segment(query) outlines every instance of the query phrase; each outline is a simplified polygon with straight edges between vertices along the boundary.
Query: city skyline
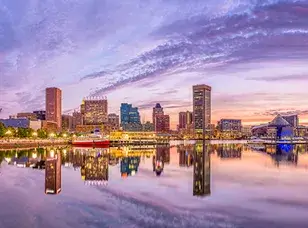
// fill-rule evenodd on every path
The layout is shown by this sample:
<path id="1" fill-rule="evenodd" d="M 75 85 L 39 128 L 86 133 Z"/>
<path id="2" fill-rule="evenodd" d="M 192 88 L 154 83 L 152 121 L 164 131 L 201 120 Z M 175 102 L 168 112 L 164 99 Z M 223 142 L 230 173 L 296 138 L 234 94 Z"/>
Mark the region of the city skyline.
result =
<path id="1" fill-rule="evenodd" d="M 139 108 L 142 119 L 151 120 L 152 110 L 156 103 L 160 103 L 166 113 L 170 116 L 172 129 L 178 124 L 178 113 L 187 110 L 192 111 L 192 84 L 206 84 L 212 87 L 212 124 L 223 118 L 242 119 L 243 125 L 253 125 L 270 121 L 278 113 L 299 113 L 300 123 L 308 125 L 308 106 L 307 101 L 308 69 L 307 65 L 308 55 L 308 1 L 279 1 L 263 0 L 257 4 L 252 1 L 225 1 L 221 0 L 209 1 L 181 1 L 176 4 L 153 0 L 148 2 L 138 1 L 124 4 L 120 1 L 112 1 L 89 3 L 77 1 L 72 5 L 66 1 L 58 1 L 51 3 L 41 1 L 37 4 L 31 1 L 27 6 L 23 1 L 2 1 L 0 20 L 4 22 L 0 27 L 6 36 L 0 36 L 0 110 L 0 119 L 16 113 L 43 109 L 45 105 L 44 94 L 46 87 L 59 87 L 63 92 L 63 111 L 71 112 L 79 106 L 83 97 L 90 96 L 107 96 L 109 104 L 108 113 L 119 113 L 121 103 L 130 103 Z"/>

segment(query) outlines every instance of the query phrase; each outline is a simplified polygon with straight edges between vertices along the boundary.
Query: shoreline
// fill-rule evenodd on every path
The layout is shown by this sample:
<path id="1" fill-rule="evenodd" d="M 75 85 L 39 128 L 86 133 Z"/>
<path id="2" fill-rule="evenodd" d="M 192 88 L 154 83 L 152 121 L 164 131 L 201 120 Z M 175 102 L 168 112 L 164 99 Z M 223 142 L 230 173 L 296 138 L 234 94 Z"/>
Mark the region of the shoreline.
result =
<path id="1" fill-rule="evenodd" d="M 0 151 L 2 150 L 13 149 L 30 148 L 43 147 L 50 146 L 65 145 L 69 145 L 69 144 L 68 140 L 7 140 L 3 140 L 1 141 L 0 142 Z"/>

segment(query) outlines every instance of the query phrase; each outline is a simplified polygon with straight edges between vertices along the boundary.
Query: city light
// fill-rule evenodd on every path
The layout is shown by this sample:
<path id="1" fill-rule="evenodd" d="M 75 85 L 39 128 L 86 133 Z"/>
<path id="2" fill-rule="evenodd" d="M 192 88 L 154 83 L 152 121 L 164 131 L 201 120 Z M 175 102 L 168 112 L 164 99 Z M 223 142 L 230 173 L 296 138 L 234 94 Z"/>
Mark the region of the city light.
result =
<path id="1" fill-rule="evenodd" d="M 38 135 L 38 133 L 37 132 L 33 132 L 32 135 L 32 136 L 37 137 Z"/>
<path id="2" fill-rule="evenodd" d="M 7 135 L 11 135 L 13 133 L 9 130 L 7 130 L 5 134 Z"/>
<path id="3" fill-rule="evenodd" d="M 33 153 L 32 154 L 32 158 L 35 159 L 37 158 L 37 153 L 35 152 Z"/>
<path id="4" fill-rule="evenodd" d="M 67 136 L 67 134 L 64 133 L 63 136 L 65 139 Z"/>
<path id="5" fill-rule="evenodd" d="M 54 133 L 50 133 L 49 136 L 53 138 L 54 136 L 55 138 L 55 134 Z"/>
<path id="6" fill-rule="evenodd" d="M 55 151 L 54 150 L 50 150 L 50 158 L 54 158 L 55 154 Z"/>

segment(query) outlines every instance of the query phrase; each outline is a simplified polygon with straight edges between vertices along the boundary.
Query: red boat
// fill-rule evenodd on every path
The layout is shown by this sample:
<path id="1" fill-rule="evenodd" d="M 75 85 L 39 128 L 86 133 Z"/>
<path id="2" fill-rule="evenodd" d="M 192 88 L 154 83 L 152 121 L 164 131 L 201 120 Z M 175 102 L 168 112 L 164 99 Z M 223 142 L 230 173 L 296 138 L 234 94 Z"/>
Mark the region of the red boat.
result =
<path id="1" fill-rule="evenodd" d="M 108 147 L 110 143 L 111 142 L 107 139 L 100 137 L 83 137 L 76 139 L 72 140 L 72 144 L 73 146 L 88 147 Z"/>

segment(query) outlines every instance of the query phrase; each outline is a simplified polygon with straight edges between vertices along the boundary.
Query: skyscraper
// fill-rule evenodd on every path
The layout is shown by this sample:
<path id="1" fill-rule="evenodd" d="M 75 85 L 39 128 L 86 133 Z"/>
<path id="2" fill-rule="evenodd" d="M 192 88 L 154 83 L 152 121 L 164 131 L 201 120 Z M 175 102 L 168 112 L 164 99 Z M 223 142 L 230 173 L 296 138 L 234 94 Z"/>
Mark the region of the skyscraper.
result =
<path id="1" fill-rule="evenodd" d="M 155 126 L 155 131 L 158 132 L 169 132 L 170 130 L 170 119 L 169 115 L 156 115 L 155 125 L 154 128 Z"/>
<path id="2" fill-rule="evenodd" d="M 193 118 L 194 128 L 195 134 L 202 134 L 204 130 L 208 130 L 210 126 L 211 122 L 211 87 L 207 85 L 197 85 L 193 86 Z"/>
<path id="3" fill-rule="evenodd" d="M 50 156 L 50 157 L 46 159 L 45 166 L 45 193 L 48 194 L 56 194 L 60 193 L 61 189 L 61 159 L 60 152 L 54 156 Z"/>
<path id="4" fill-rule="evenodd" d="M 132 104 L 122 103 L 121 106 L 120 110 L 121 120 L 121 125 L 124 131 L 141 131 L 142 129 L 142 125 L 140 119 L 140 115 L 137 107 L 133 107 Z"/>
<path id="5" fill-rule="evenodd" d="M 83 116 L 83 124 L 86 125 L 98 125 L 109 122 L 108 121 L 108 105 L 107 98 L 105 97 L 90 97 L 84 99 L 81 106 L 81 112 Z"/>
<path id="6" fill-rule="evenodd" d="M 156 117 L 158 115 L 164 115 L 164 113 L 163 109 L 159 103 L 157 103 L 153 109 L 152 118 L 153 124 L 155 127 Z"/>
<path id="7" fill-rule="evenodd" d="M 58 88 L 53 87 L 49 88 L 46 88 L 46 121 L 55 122 L 57 125 L 58 130 L 61 130 L 62 124 L 62 91 Z"/>
<path id="8" fill-rule="evenodd" d="M 185 112 L 180 112 L 179 115 L 179 123 L 178 127 L 179 129 L 183 129 L 188 128 L 186 127 L 192 123 L 192 112 L 188 111 Z"/>

